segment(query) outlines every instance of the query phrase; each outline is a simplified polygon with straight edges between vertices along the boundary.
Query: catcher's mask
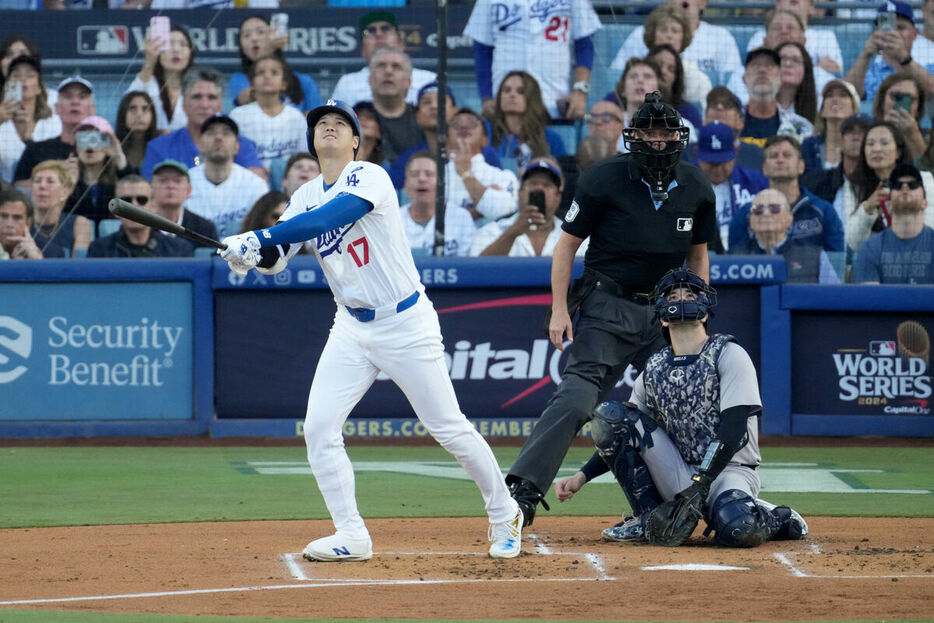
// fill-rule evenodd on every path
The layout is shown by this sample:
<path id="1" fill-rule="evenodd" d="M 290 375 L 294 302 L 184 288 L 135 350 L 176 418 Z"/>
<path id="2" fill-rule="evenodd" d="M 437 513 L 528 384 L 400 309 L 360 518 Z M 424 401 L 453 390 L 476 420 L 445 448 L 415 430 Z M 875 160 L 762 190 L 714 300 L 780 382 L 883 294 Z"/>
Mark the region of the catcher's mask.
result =
<path id="1" fill-rule="evenodd" d="M 656 91 L 645 95 L 645 100 L 630 122 L 630 126 L 623 130 L 624 143 L 646 180 L 652 186 L 652 200 L 662 201 L 668 198 L 667 188 L 674 176 L 674 170 L 680 160 L 681 154 L 688 144 L 689 132 L 676 109 L 662 102 L 660 93 Z M 639 130 L 659 130 L 672 130 L 672 138 L 664 141 L 649 141 L 639 136 Z M 655 149 L 652 143 L 664 142 L 663 149 Z M 673 138 L 675 130 L 678 138 Z"/>
<path id="2" fill-rule="evenodd" d="M 667 272 L 656 285 L 651 295 L 653 300 L 657 318 L 671 324 L 687 323 L 702 320 L 710 314 L 710 309 L 717 304 L 717 292 L 694 272 L 686 268 L 678 268 Z M 684 288 L 696 294 L 694 300 L 681 300 L 675 301 L 669 300 L 671 293 L 675 290 Z"/>

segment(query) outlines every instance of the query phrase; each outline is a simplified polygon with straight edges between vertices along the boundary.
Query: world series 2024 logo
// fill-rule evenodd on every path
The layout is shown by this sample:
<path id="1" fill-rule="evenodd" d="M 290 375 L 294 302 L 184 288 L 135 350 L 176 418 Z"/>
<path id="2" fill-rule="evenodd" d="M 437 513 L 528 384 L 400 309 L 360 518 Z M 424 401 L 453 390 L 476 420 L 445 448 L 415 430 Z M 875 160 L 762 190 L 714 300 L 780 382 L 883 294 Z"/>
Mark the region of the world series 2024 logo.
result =
<path id="1" fill-rule="evenodd" d="M 929 401 L 931 394 L 931 376 L 929 372 L 930 336 L 922 324 L 914 320 L 905 320 L 897 326 L 894 340 L 888 339 L 869 340 L 866 348 L 848 349 L 839 349 L 832 356 L 839 379 L 839 400 L 870 406 L 882 406 L 884 414 L 930 415 Z"/>

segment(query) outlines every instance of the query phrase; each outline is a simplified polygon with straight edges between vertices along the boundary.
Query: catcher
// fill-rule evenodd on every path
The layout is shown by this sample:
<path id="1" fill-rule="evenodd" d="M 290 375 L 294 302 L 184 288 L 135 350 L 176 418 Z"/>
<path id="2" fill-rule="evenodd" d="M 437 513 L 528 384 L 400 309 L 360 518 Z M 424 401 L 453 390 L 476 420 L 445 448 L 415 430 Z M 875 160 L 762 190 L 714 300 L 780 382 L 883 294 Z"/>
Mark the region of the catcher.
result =
<path id="1" fill-rule="evenodd" d="M 643 372 L 636 380 L 630 403 L 604 402 L 593 412 L 592 433 L 597 452 L 579 472 L 554 484 L 559 502 L 569 500 L 586 482 L 610 469 L 620 484 L 634 515 L 603 531 L 605 541 L 644 541 L 670 546 L 680 545 L 690 537 L 702 517 L 707 525 L 705 536 L 713 532 L 718 545 L 730 547 L 755 547 L 768 540 L 802 539 L 808 532 L 807 524 L 797 511 L 756 499 L 761 485 L 757 470 L 761 457 L 758 445 L 757 419 L 761 411 L 756 372 L 747 352 L 727 334 L 707 334 L 706 325 L 709 309 L 716 304 L 716 291 L 688 268 L 670 270 L 657 284 L 651 296 L 665 337 L 670 344 L 650 357 Z"/>

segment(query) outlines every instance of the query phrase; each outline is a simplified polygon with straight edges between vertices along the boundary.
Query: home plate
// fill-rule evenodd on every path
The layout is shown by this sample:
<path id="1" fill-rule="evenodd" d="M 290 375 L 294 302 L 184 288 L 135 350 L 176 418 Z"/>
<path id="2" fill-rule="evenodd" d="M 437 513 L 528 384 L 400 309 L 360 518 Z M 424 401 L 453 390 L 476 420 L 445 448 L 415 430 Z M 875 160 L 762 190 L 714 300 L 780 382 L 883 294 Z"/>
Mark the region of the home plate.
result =
<path id="1" fill-rule="evenodd" d="M 687 564 L 674 564 L 642 567 L 641 570 L 664 570 L 687 571 L 711 571 L 734 570 L 748 570 L 748 567 L 740 566 L 721 565 L 711 564 L 700 564 L 691 563 Z"/>

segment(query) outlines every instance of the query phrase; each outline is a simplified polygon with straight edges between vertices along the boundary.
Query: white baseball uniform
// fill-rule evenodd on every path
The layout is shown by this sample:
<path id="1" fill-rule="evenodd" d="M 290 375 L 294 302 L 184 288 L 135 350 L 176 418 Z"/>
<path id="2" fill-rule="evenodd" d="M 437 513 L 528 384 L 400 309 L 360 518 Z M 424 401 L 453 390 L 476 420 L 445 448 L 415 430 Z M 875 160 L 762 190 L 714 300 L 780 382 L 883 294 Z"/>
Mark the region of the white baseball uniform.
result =
<path id="1" fill-rule="evenodd" d="M 590 2 L 586 0 L 554 0 L 546 3 L 536 0 L 518 0 L 508 3 L 491 0 L 477 0 L 464 32 L 476 42 L 493 47 L 492 80 L 494 97 L 505 74 L 513 70 L 523 70 L 535 77 L 540 86 L 543 100 L 551 117 L 558 118 L 557 100 L 568 95 L 571 89 L 572 55 L 574 41 L 591 35 L 602 27 L 600 21 Z"/>
<path id="2" fill-rule="evenodd" d="M 507 522 L 516 516 L 517 506 L 511 498 L 498 465 L 488 445 L 460 410 L 446 366 L 438 317 L 420 281 L 403 228 L 396 192 L 386 170 L 370 162 L 351 161 L 343 170 L 337 182 L 326 189 L 322 175 L 306 183 L 294 193 L 281 221 L 317 208 L 343 193 L 355 195 L 371 202 L 375 208 L 355 222 L 318 236 L 311 244 L 337 303 L 337 312 L 311 386 L 304 428 L 309 462 L 338 533 L 348 539 L 370 538 L 355 501 L 353 468 L 343 446 L 342 427 L 351 411 L 382 371 L 398 385 L 432 436 L 459 461 L 480 488 L 491 523 Z M 289 256 L 294 255 L 301 245 L 290 245 Z"/>
<path id="3" fill-rule="evenodd" d="M 827 57 L 838 64 L 842 71 L 844 67 L 842 54 L 837 37 L 833 30 L 808 27 L 805 32 L 805 41 L 804 45 L 811 57 L 814 66 L 823 58 Z M 747 53 L 763 45 L 766 33 L 765 28 L 760 28 L 753 33 L 747 45 Z"/>
<path id="4" fill-rule="evenodd" d="M 467 210 L 476 208 L 484 217 L 477 222 L 477 226 L 481 227 L 488 222 L 502 218 L 516 212 L 518 208 L 518 195 L 519 181 L 512 171 L 496 167 L 487 163 L 482 154 L 475 154 L 471 159 L 471 173 L 487 188 L 475 206 L 473 200 L 463 181 L 458 174 L 453 160 L 448 161 L 445 174 L 447 182 L 446 209 L 450 211 L 461 208 Z"/>
<path id="5" fill-rule="evenodd" d="M 251 171 L 233 162 L 231 172 L 223 182 L 216 184 L 206 178 L 203 165 L 190 168 L 189 173 L 192 190 L 191 196 L 184 202 L 184 207 L 196 214 L 213 222 L 221 238 L 238 234 L 244 218 L 259 198 L 270 190 L 266 181 Z"/>
<path id="6" fill-rule="evenodd" d="M 370 69 L 366 66 L 356 72 L 347 73 L 341 76 L 336 84 L 332 94 L 331 99 L 343 101 L 353 106 L 360 101 L 372 101 L 372 89 L 369 83 Z M 424 85 L 437 80 L 437 76 L 435 72 L 412 67 L 411 85 L 407 93 L 406 101 L 414 106 L 417 105 L 417 94 Z"/>
<path id="7" fill-rule="evenodd" d="M 467 210 L 459 209 L 445 210 L 445 256 L 467 256 L 471 246 L 471 242 L 476 231 L 473 219 Z M 413 255 L 432 255 L 434 246 L 436 218 L 434 216 L 426 222 L 420 223 L 413 220 L 410 214 L 411 203 L 400 208 L 400 215 L 402 219 L 405 233 Z"/>
<path id="8" fill-rule="evenodd" d="M 489 223 L 477 230 L 470 248 L 470 256 L 477 257 L 489 246 L 499 238 L 515 222 L 519 214 Z M 527 234 L 522 234 L 515 239 L 507 256 L 512 257 L 536 257 L 537 254 L 531 241 Z M 561 227 L 563 220 L 555 218 L 555 226 L 547 238 L 542 250 L 541 257 L 552 256 L 554 248 L 560 238 L 563 231 Z M 589 238 L 584 240 L 576 252 L 576 256 L 583 257 L 589 246 Z"/>
<path id="9" fill-rule="evenodd" d="M 700 69 L 709 75 L 716 73 L 718 85 L 725 85 L 731 74 L 735 72 L 743 73 L 743 65 L 736 42 L 732 34 L 727 28 L 701 21 L 693 34 L 692 42 L 681 54 L 682 59 L 694 60 Z M 644 26 L 638 26 L 629 35 L 610 65 L 610 69 L 621 73 L 629 59 L 634 57 L 643 58 L 647 55 L 648 49 L 644 42 Z"/>
<path id="10" fill-rule="evenodd" d="M 306 137 L 307 123 L 304 114 L 296 108 L 286 105 L 278 115 L 271 117 L 262 110 L 257 102 L 252 103 L 234 108 L 229 115 L 238 125 L 240 134 L 252 140 L 256 145 L 257 153 L 265 168 L 269 171 L 272 161 L 279 159 L 286 160 L 296 153 L 308 150 Z"/>

